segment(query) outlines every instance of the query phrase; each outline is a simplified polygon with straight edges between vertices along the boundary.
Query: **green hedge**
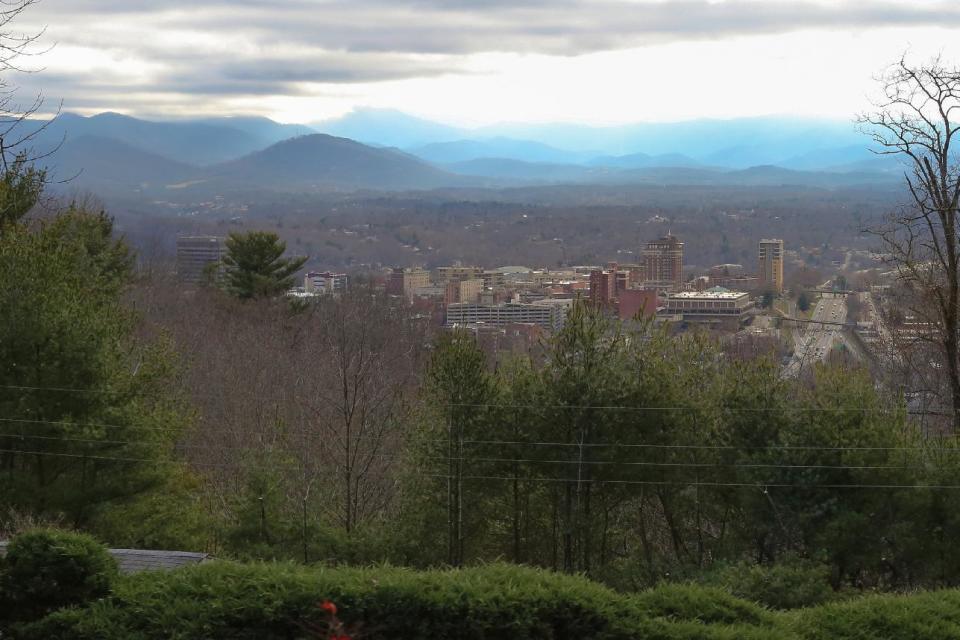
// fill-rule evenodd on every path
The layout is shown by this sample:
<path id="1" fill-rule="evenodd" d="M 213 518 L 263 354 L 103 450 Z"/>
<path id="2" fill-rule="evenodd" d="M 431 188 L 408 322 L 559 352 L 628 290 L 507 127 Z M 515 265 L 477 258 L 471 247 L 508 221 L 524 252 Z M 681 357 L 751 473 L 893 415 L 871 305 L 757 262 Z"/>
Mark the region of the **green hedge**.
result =
<path id="1" fill-rule="evenodd" d="M 246 565 L 218 562 L 161 574 L 142 574 L 122 579 L 112 599 L 86 608 L 59 612 L 34 625 L 22 635 L 26 638 L 124 639 L 129 638 L 244 638 L 271 639 L 304 637 L 307 624 L 323 619 L 316 603 L 327 598 L 338 604 L 341 619 L 361 639 L 571 639 L 702 638 L 724 640 L 739 638 L 775 638 L 772 628 L 764 627 L 766 615 L 761 608 L 723 594 L 721 607 L 709 603 L 719 593 L 697 587 L 673 588 L 673 594 L 689 591 L 680 604 L 668 607 L 654 598 L 641 599 L 618 594 L 586 579 L 519 567 L 500 565 L 454 571 L 419 572 L 394 568 L 346 569 L 308 569 L 287 565 Z M 759 626 L 726 624 L 708 627 L 700 621 L 735 622 L 737 608 Z"/>
<path id="2" fill-rule="evenodd" d="M 951 640 L 960 639 L 960 591 L 951 589 L 921 593 L 904 596 L 891 595 L 863 596 L 848 601 L 798 611 L 787 615 L 788 625 L 801 640 L 833 640 L 838 638 L 846 640 L 879 640 L 883 639 L 926 640 Z"/>
<path id="3" fill-rule="evenodd" d="M 770 565 L 758 565 L 747 562 L 719 567 L 699 578 L 696 582 L 719 587 L 740 598 L 761 604 L 774 609 L 794 609 L 824 604 L 842 599 L 843 595 L 834 591 L 830 583 L 830 570 L 828 566 L 798 559 Z"/>
<path id="4" fill-rule="evenodd" d="M 500 564 L 462 570 L 418 572 L 390 567 L 313 569 L 289 565 L 216 562 L 165 573 L 148 573 L 119 579 L 112 597 L 78 608 L 60 610 L 21 630 L 16 637 L 26 640 L 57 638 L 86 639 L 219 638 L 270 639 L 311 637 L 308 626 L 325 619 L 317 605 L 326 598 L 336 603 L 349 631 L 360 640 L 526 639 L 671 640 L 881 640 L 885 639 L 938 640 L 960 639 L 960 591 L 947 590 L 906 596 L 873 596 L 787 612 L 773 612 L 716 588 L 689 585 L 668 585 L 634 595 L 619 594 L 586 579 Z"/>

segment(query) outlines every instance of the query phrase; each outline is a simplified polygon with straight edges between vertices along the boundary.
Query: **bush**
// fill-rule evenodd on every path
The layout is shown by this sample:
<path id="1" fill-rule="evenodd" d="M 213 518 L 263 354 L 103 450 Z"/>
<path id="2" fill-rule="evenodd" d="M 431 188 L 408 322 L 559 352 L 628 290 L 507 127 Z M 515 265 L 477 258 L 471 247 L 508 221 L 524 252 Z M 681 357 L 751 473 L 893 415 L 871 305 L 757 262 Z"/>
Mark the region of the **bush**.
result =
<path id="1" fill-rule="evenodd" d="M 776 609 L 791 609 L 822 604 L 835 600 L 839 597 L 830 584 L 830 569 L 826 566 L 807 561 L 796 560 L 770 565 L 760 565 L 745 563 L 727 566 L 713 572 L 705 581 L 724 588 L 738 597 Z"/>
<path id="2" fill-rule="evenodd" d="M 112 597 L 91 602 L 85 606 L 56 611 L 40 621 L 17 629 L 17 640 L 46 640 L 53 638 L 112 640 L 167 638 L 275 639 L 312 637 L 310 629 L 321 629 L 330 618 L 319 605 L 328 599 L 337 605 L 337 615 L 353 638 L 365 640 L 500 640 L 863 640 L 886 639 L 939 640 L 960 639 L 960 591 L 950 590 L 905 596 L 870 596 L 787 612 L 772 612 L 718 589 L 692 585 L 667 585 L 637 594 L 618 594 L 584 578 L 507 565 L 458 570 L 418 572 L 390 567 L 313 569 L 283 564 L 243 564 L 216 562 L 167 572 L 144 573 L 119 579 Z"/>
<path id="3" fill-rule="evenodd" d="M 791 626 L 797 637 L 806 640 L 861 639 L 960 640 L 960 590 L 943 590 L 906 596 L 891 595 L 859 597 L 843 603 L 835 603 L 792 613 Z"/>
<path id="4" fill-rule="evenodd" d="M 683 620 L 661 619 L 662 608 L 616 593 L 586 579 L 527 568 L 499 565 L 460 570 L 420 572 L 386 567 L 362 569 L 346 568 L 313 570 L 289 565 L 245 565 L 216 561 L 163 574 L 142 574 L 123 578 L 112 599 L 95 603 L 86 609 L 57 612 L 30 628 L 23 638 L 117 639 L 182 637 L 271 639 L 305 637 L 305 629 L 322 624 L 323 614 L 317 603 L 328 599 L 337 605 L 338 615 L 352 635 L 367 640 L 460 639 L 557 640 L 570 639 L 625 640 L 638 638 L 728 640 L 751 638 L 780 639 L 771 627 L 712 625 L 697 622 L 691 614 Z M 748 603 L 741 603 L 746 612 L 758 609 Z M 703 598 L 718 594 L 703 589 Z"/>
<path id="5" fill-rule="evenodd" d="M 753 603 L 734 596 L 722 589 L 697 585 L 665 584 L 637 594 L 632 599 L 647 616 L 654 617 L 664 617 L 676 620 L 688 620 L 711 624 L 770 624 L 774 617 L 763 608 Z"/>
<path id="6" fill-rule="evenodd" d="M 20 534 L 12 539 L 0 569 L 0 597 L 3 605 L 0 609 L 8 622 L 20 622 L 38 619 L 60 608 L 85 604 L 109 594 L 113 583 L 118 574 L 116 563 L 105 548 L 87 535 L 40 529 Z"/>

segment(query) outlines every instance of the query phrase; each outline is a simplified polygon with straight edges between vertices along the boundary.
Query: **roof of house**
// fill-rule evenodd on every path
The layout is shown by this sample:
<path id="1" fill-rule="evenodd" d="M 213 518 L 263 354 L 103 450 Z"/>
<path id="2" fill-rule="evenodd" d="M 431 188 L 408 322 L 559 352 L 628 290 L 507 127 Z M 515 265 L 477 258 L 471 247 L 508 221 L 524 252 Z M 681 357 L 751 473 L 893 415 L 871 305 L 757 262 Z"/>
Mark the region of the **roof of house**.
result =
<path id="1" fill-rule="evenodd" d="M 108 549 L 109 553 L 116 560 L 121 573 L 128 574 L 154 570 L 169 570 L 192 564 L 197 564 L 212 558 L 209 554 L 197 552 L 127 549 Z M 8 541 L 0 541 L 0 556 L 5 555 Z"/>

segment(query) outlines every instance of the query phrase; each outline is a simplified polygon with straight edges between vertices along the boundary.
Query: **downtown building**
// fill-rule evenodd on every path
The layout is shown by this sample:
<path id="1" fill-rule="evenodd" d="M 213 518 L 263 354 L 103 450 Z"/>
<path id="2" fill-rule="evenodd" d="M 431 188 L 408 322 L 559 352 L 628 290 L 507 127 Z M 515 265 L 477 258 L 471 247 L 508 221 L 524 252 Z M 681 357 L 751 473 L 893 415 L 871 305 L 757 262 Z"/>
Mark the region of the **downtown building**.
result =
<path id="1" fill-rule="evenodd" d="M 308 272 L 304 278 L 304 291 L 307 293 L 322 295 L 341 294 L 347 292 L 349 285 L 349 279 L 348 275 L 343 273 L 323 272 Z"/>
<path id="2" fill-rule="evenodd" d="M 223 270 L 223 259 L 226 254 L 226 246 L 224 238 L 217 236 L 178 236 L 176 243 L 176 266 L 177 276 L 180 281 L 190 283 L 199 283 L 205 280 L 218 277 Z"/>
<path id="3" fill-rule="evenodd" d="M 535 325 L 551 331 L 562 328 L 573 299 L 547 299 L 528 303 L 511 302 L 496 304 L 462 303 L 454 303 L 447 305 L 445 325 L 447 328 L 470 327 L 481 325 L 501 326 L 526 324 Z"/>
<path id="4" fill-rule="evenodd" d="M 683 322 L 698 324 L 720 329 L 736 330 L 755 305 L 749 293 L 740 291 L 731 291 L 718 286 L 705 291 L 687 291 L 670 294 L 667 298 L 664 313 L 669 316 L 682 317 Z"/>
<path id="5" fill-rule="evenodd" d="M 668 232 L 668 235 L 647 243 L 642 252 L 642 263 L 646 286 L 663 291 L 680 291 L 683 287 L 683 251 L 684 243 Z"/>
<path id="6" fill-rule="evenodd" d="M 431 285 L 430 272 L 420 268 L 405 269 L 403 268 L 394 268 L 387 279 L 386 288 L 386 293 L 390 295 L 412 297 L 420 290 L 430 289 Z M 442 296 L 442 288 L 440 291 Z"/>
<path id="7" fill-rule="evenodd" d="M 783 292 L 783 283 L 784 241 L 780 239 L 762 239 L 759 243 L 758 251 L 759 285 L 760 291 L 771 292 L 778 295 Z"/>

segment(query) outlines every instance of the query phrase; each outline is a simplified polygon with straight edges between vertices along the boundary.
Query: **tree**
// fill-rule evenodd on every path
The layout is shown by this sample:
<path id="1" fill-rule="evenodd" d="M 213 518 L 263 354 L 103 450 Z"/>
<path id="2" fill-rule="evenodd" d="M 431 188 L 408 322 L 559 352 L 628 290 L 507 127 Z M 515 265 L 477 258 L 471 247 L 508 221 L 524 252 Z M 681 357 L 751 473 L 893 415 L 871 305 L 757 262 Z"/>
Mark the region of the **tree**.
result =
<path id="1" fill-rule="evenodd" d="M 902 58 L 881 77 L 883 95 L 875 112 L 858 118 L 862 128 L 878 146 L 877 154 L 900 156 L 906 163 L 905 178 L 911 197 L 909 205 L 889 216 L 884 226 L 877 231 L 902 281 L 915 295 L 910 310 L 935 329 L 922 337 L 936 345 L 944 360 L 954 429 L 960 427 L 960 232 L 957 215 L 960 198 L 960 172 L 954 142 L 960 126 L 953 118 L 955 109 L 960 108 L 960 68 L 947 66 L 937 57 L 927 64 L 913 65 Z"/>
<path id="2" fill-rule="evenodd" d="M 163 466 L 182 419 L 177 402 L 167 393 L 171 360 L 166 343 L 143 344 L 134 340 L 135 318 L 121 300 L 131 276 L 132 261 L 124 242 L 113 237 L 112 221 L 103 214 L 92 214 L 73 208 L 31 229 L 17 224 L 0 239 L 0 415 L 0 465 L 4 470 L 0 484 L 0 512 L 10 508 L 33 514 L 64 514 L 74 526 L 84 526 L 97 516 L 100 508 L 153 488 L 171 471 Z"/>
<path id="3" fill-rule="evenodd" d="M 485 428 L 496 400 L 496 386 L 487 369 L 485 356 L 473 335 L 467 332 L 457 331 L 440 336 L 437 341 L 427 371 L 427 392 L 438 415 L 442 417 L 446 427 L 445 451 L 447 496 L 448 562 L 455 567 L 464 563 L 465 530 L 464 525 L 465 494 L 464 483 L 465 468 L 464 439 L 486 440 Z"/>
<path id="4" fill-rule="evenodd" d="M 293 286 L 293 275 L 306 263 L 307 257 L 282 258 L 287 246 L 274 232 L 251 231 L 246 233 L 231 233 L 226 242 L 228 252 L 224 260 L 226 267 L 226 289 L 240 299 L 248 299 L 264 297 L 274 297 L 282 294 Z"/>

